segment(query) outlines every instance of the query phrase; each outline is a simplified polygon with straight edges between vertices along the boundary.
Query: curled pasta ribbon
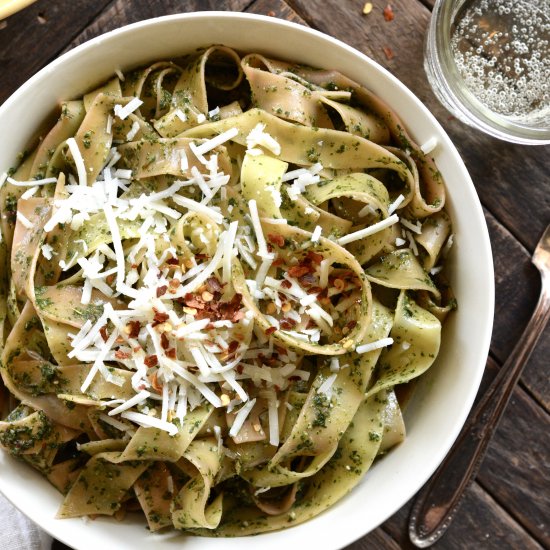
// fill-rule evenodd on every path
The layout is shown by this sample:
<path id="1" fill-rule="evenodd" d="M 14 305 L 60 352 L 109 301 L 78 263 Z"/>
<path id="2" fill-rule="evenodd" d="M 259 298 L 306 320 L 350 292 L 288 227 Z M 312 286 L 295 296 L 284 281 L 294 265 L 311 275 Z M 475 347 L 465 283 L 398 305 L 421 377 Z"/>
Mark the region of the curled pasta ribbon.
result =
<path id="1" fill-rule="evenodd" d="M 172 505 L 172 520 L 175 527 L 182 529 L 202 528 L 211 529 L 217 528 L 220 522 L 222 514 L 222 494 L 219 495 L 208 505 L 210 493 L 215 477 L 221 466 L 220 455 L 216 441 L 212 437 L 194 441 L 189 447 L 183 457 L 196 468 L 198 473 L 183 487 L 174 499 Z"/>

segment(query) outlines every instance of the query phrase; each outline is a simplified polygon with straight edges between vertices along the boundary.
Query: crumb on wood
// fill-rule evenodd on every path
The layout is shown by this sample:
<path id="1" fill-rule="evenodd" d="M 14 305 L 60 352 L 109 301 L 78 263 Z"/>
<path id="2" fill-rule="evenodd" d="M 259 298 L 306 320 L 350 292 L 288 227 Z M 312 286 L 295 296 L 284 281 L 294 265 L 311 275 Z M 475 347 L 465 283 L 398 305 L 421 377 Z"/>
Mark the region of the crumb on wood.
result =
<path id="1" fill-rule="evenodd" d="M 363 14 L 367 15 L 371 12 L 373 8 L 373 4 L 371 2 L 367 2 L 366 4 L 365 2 L 362 12 Z"/>
<path id="2" fill-rule="evenodd" d="M 385 20 L 388 22 L 392 21 L 394 18 L 394 13 L 391 4 L 389 4 L 384 8 L 383 12 Z"/>
<path id="3" fill-rule="evenodd" d="M 267 15 L 271 17 L 275 17 L 276 15 L 275 11 L 271 10 L 267 12 Z"/>
<path id="4" fill-rule="evenodd" d="M 394 54 L 391 48 L 387 46 L 384 46 L 382 49 L 387 59 L 390 60 L 394 58 Z"/>

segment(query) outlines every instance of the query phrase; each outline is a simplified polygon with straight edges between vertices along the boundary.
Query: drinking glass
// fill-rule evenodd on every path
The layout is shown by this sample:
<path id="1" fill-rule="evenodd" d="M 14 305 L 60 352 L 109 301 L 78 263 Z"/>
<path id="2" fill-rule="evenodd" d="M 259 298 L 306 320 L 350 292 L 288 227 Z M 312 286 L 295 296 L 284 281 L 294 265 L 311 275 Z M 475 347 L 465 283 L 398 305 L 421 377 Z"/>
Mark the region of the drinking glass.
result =
<path id="1" fill-rule="evenodd" d="M 464 122 L 497 138 L 521 144 L 550 144 L 550 0 L 436 0 L 426 40 L 424 66 L 429 81 L 438 99 L 451 113 Z"/>

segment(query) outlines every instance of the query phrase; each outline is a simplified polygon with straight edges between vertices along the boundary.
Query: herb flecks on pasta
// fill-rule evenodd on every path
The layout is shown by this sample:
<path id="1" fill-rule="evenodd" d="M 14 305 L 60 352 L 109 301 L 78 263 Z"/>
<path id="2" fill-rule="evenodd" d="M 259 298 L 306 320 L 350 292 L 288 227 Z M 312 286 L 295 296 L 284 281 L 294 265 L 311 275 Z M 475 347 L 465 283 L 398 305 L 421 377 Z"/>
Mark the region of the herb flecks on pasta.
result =
<path id="1" fill-rule="evenodd" d="M 203 535 L 225 536 L 251 534 L 287 527 L 317 515 L 352 489 L 379 456 L 401 441 L 406 434 L 400 410 L 404 386 L 431 366 L 439 351 L 441 323 L 455 304 L 444 274 L 444 260 L 452 243 L 451 222 L 444 210 L 445 188 L 432 159 L 411 139 L 395 114 L 374 94 L 335 71 L 321 71 L 216 46 L 188 56 L 182 65 L 164 61 L 116 77 L 79 99 L 63 103 L 59 120 L 15 169 L 1 177 L 1 295 L 3 407 L 0 445 L 41 472 L 65 496 L 58 516 L 116 515 L 141 509 L 152 531 L 171 527 Z"/>

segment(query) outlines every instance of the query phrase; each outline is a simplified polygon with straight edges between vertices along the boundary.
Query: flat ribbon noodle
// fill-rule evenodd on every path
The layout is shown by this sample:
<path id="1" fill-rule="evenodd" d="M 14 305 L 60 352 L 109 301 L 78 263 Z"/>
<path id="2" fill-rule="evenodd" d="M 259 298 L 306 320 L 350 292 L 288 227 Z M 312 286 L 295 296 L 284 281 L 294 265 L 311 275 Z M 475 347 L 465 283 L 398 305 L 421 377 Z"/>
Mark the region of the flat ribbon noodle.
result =
<path id="1" fill-rule="evenodd" d="M 187 529 L 201 527 L 208 529 L 217 529 L 222 516 L 222 495 L 217 496 L 211 503 L 207 504 L 216 474 L 221 466 L 221 459 L 215 439 L 211 438 L 192 441 L 183 457 L 197 469 L 198 474 L 189 481 L 180 491 L 173 501 L 172 508 L 172 520 L 175 527 L 181 529 Z"/>
<path id="2" fill-rule="evenodd" d="M 289 512 L 275 516 L 268 515 L 257 508 L 247 507 L 240 505 L 226 506 L 227 511 L 224 515 L 223 521 L 214 532 L 203 530 L 193 530 L 192 532 L 205 536 L 241 536 L 272 531 L 301 523 L 317 515 L 339 500 L 353 488 L 370 467 L 376 456 L 383 436 L 383 424 L 381 420 L 384 411 L 383 400 L 374 396 L 361 404 L 349 428 L 340 439 L 339 447 L 340 451 L 326 466 L 310 478 L 309 488 L 304 496 L 296 501 Z"/>
<path id="3" fill-rule="evenodd" d="M 165 115 L 156 121 L 154 125 L 159 134 L 164 137 L 173 137 L 181 133 L 188 128 L 195 126 L 198 122 L 199 115 L 208 113 L 209 103 L 207 91 L 207 84 L 226 93 L 238 87 L 242 79 L 242 71 L 240 65 L 240 59 L 237 53 L 230 48 L 223 46 L 212 46 L 198 56 L 189 58 L 187 65 L 183 70 L 174 90 L 172 101 L 173 108 Z M 236 74 L 229 74 L 225 70 L 223 77 L 216 77 L 208 67 L 213 64 L 229 66 L 235 70 Z M 182 119 L 181 112 L 185 118 Z"/>
<path id="4" fill-rule="evenodd" d="M 288 330 L 277 330 L 273 333 L 273 337 L 284 345 L 290 346 L 307 353 L 326 355 L 340 355 L 345 353 L 355 344 L 361 340 L 367 330 L 371 312 L 371 290 L 363 271 L 357 260 L 344 249 L 328 239 L 321 238 L 318 243 L 313 244 L 310 249 L 324 257 L 329 257 L 332 261 L 341 263 L 349 267 L 359 279 L 361 287 L 361 299 L 359 303 L 359 316 L 356 326 L 343 338 L 336 342 L 323 345 L 305 342 L 294 337 Z M 233 267 L 233 281 L 236 291 L 242 294 L 244 302 L 253 313 L 256 321 L 262 330 L 267 330 L 273 325 L 258 308 L 251 296 L 245 282 L 242 268 L 239 262 L 234 262 Z M 298 242 L 302 242 L 310 238 L 310 234 L 302 230 L 288 225 L 275 224 L 264 218 L 262 222 L 266 234 L 273 231 L 278 233 L 284 237 L 289 236 Z"/>
<path id="5" fill-rule="evenodd" d="M 67 518 L 98 514 L 112 516 L 120 508 L 121 503 L 127 492 L 144 471 L 149 467 L 149 461 L 129 461 L 119 462 L 120 452 L 105 452 L 92 456 L 81 471 L 65 497 L 57 515 L 58 518 Z"/>
<path id="6" fill-rule="evenodd" d="M 235 127 L 240 131 L 233 139 L 238 143 L 245 144 L 247 136 L 258 123 L 265 124 L 265 131 L 275 138 L 281 147 L 280 160 L 304 166 L 308 166 L 318 162 L 326 168 L 342 169 L 385 168 L 394 171 L 413 185 L 411 173 L 404 163 L 381 146 L 357 136 L 331 129 L 315 129 L 290 123 L 259 109 L 254 108 L 238 116 L 204 124 L 183 132 L 181 137 L 208 138 Z"/>
<path id="7" fill-rule="evenodd" d="M 264 70 L 269 68 L 266 58 L 257 54 L 249 54 L 242 59 L 241 64 L 247 80 L 251 87 L 252 103 L 257 107 L 281 118 L 308 126 L 313 126 L 325 128 L 333 128 L 332 123 L 321 103 L 319 92 L 310 89 L 302 84 L 283 75 Z"/>
<path id="8" fill-rule="evenodd" d="M 445 202 L 445 190 L 441 175 L 432 158 L 423 152 L 416 142 L 411 138 L 402 122 L 394 111 L 379 97 L 375 95 L 365 87 L 336 71 L 309 70 L 302 67 L 295 67 L 294 72 L 314 84 L 347 90 L 352 90 L 358 101 L 373 113 L 382 119 L 387 126 L 393 139 L 404 149 L 410 151 L 421 175 L 420 179 L 419 194 L 420 199 L 415 206 L 411 208 L 411 215 L 417 217 L 424 217 L 432 214 L 442 209 Z"/>
<path id="9" fill-rule="evenodd" d="M 198 408 L 190 412 L 186 417 L 184 425 L 179 427 L 178 433 L 174 436 L 170 436 L 167 432 L 154 428 L 140 427 L 130 441 L 121 456 L 121 460 L 151 460 L 175 462 L 179 460 L 184 454 L 204 424 L 212 413 L 213 408 L 207 406 Z"/>
<path id="10" fill-rule="evenodd" d="M 378 262 L 368 267 L 365 271 L 367 277 L 371 283 L 375 283 L 385 287 L 397 289 L 426 290 L 435 296 L 439 297 L 440 293 L 428 274 L 424 270 L 416 257 L 410 249 L 398 249 L 380 258 Z"/>
<path id="11" fill-rule="evenodd" d="M 275 455 L 265 467 L 242 471 L 240 475 L 254 486 L 265 487 L 276 487 L 292 483 L 315 474 L 329 461 L 339 444 L 339 434 L 347 430 L 363 400 L 366 388 L 381 351 L 378 349 L 361 355 L 354 353 L 342 357 L 341 362 L 349 363 L 349 368 L 339 370 L 331 387 L 331 394 L 319 393 L 320 386 L 331 374 L 329 365 L 322 367 L 311 387 L 299 416 L 294 423 L 291 433 Z M 392 325 L 392 317 L 388 309 L 378 302 L 373 301 L 373 313 L 368 336 L 363 342 L 367 343 L 387 337 Z M 313 460 L 304 471 L 295 471 L 286 466 L 296 456 L 314 456 Z"/>
<path id="12" fill-rule="evenodd" d="M 393 326 L 390 335 L 394 341 L 392 347 L 384 351 L 381 355 L 378 369 L 379 375 L 375 383 L 366 393 L 367 398 L 381 390 L 405 383 L 421 375 L 432 365 L 439 350 L 441 337 L 441 323 L 436 317 L 419 306 L 402 291 L 397 304 Z"/>

